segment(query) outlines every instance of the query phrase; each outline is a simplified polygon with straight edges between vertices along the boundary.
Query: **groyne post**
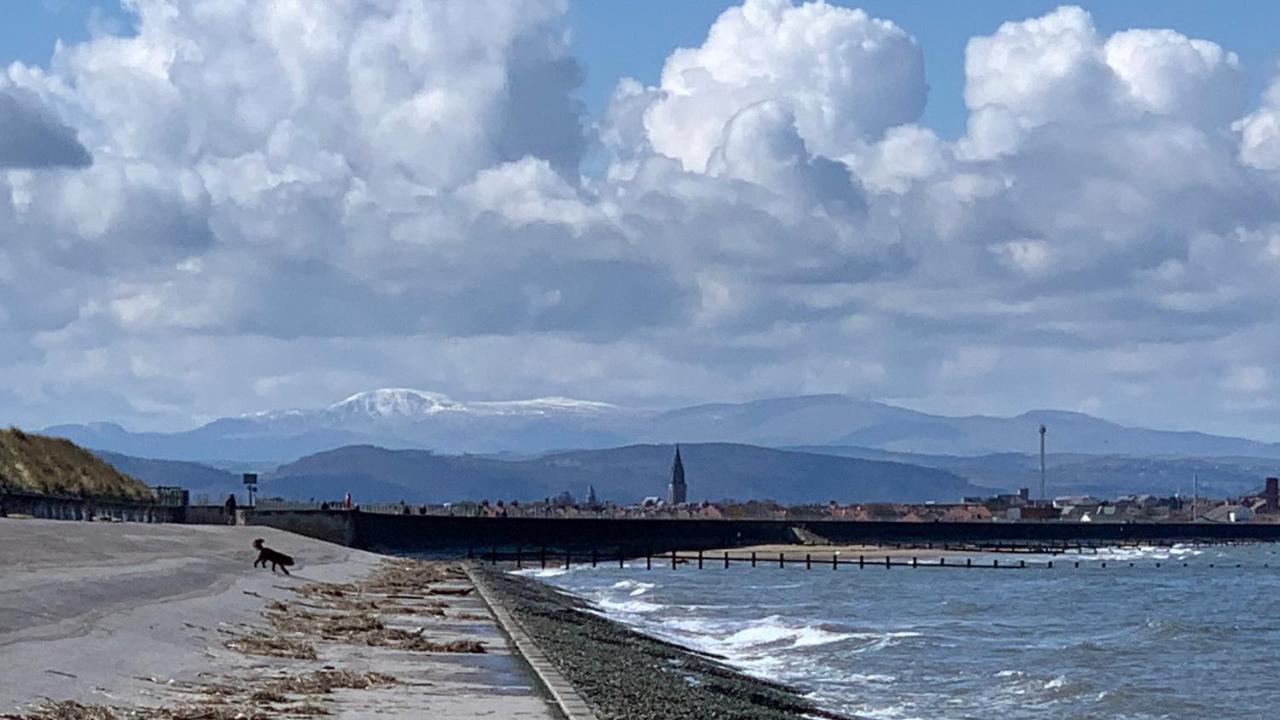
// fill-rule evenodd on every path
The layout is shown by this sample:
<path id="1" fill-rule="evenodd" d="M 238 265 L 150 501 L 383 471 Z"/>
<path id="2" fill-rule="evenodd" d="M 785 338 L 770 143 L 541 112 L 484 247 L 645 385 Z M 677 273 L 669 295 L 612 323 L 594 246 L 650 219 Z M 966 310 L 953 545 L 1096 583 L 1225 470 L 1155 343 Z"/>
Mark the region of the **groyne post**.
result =
<path id="1" fill-rule="evenodd" d="M 755 551 L 751 551 L 751 565 L 753 568 L 757 567 L 757 554 Z"/>
<path id="2" fill-rule="evenodd" d="M 730 567 L 729 553 L 725 551 L 723 560 L 724 562 L 724 568 L 727 569 Z"/>
<path id="3" fill-rule="evenodd" d="M 806 552 L 805 559 L 805 564 L 806 570 L 811 570 L 812 568 L 811 554 Z"/>
<path id="4" fill-rule="evenodd" d="M 778 558 L 779 568 L 785 568 L 785 554 L 780 551 Z"/>
<path id="5" fill-rule="evenodd" d="M 699 549 L 697 559 L 698 569 L 703 569 L 703 551 Z"/>

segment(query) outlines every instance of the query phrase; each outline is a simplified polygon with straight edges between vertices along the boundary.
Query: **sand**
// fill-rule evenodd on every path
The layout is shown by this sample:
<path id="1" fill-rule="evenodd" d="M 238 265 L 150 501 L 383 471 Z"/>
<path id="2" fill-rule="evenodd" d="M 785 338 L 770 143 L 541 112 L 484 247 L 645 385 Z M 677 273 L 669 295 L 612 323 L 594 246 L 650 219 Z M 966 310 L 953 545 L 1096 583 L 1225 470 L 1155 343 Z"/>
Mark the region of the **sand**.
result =
<path id="1" fill-rule="evenodd" d="M 226 645 L 238 637 L 275 632 L 265 613 L 273 600 L 297 613 L 333 611 L 311 608 L 294 590 L 308 583 L 348 583 L 377 571 L 384 557 L 265 528 L 95 523 L 0 519 L 0 714 L 27 712 L 44 701 L 69 701 L 115 708 L 177 707 L 205 696 L 192 689 L 216 684 L 247 688 L 265 678 L 280 678 L 329 669 L 391 675 L 397 684 L 291 697 L 278 716 L 289 716 L 288 708 L 313 706 L 334 717 L 555 718 L 520 659 L 513 655 L 483 601 L 476 595 L 398 601 L 406 606 L 448 603 L 441 616 L 423 614 L 379 616 L 388 628 L 401 628 L 435 642 L 478 639 L 486 652 L 480 654 L 413 651 L 324 638 L 299 638 L 315 648 L 316 660 L 267 657 L 242 653 Z M 298 559 L 291 578 L 252 567 L 254 537 Z"/>

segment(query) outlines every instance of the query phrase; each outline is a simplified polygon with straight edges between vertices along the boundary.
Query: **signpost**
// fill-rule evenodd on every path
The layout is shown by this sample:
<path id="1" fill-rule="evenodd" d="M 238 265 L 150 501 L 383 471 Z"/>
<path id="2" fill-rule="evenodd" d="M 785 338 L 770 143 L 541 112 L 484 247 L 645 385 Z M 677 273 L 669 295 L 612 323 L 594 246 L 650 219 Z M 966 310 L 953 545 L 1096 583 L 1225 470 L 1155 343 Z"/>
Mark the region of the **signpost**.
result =
<path id="1" fill-rule="evenodd" d="M 257 473 L 243 473 L 242 477 L 248 493 L 248 507 L 254 507 L 256 503 L 256 499 L 257 483 L 258 477 Z"/>

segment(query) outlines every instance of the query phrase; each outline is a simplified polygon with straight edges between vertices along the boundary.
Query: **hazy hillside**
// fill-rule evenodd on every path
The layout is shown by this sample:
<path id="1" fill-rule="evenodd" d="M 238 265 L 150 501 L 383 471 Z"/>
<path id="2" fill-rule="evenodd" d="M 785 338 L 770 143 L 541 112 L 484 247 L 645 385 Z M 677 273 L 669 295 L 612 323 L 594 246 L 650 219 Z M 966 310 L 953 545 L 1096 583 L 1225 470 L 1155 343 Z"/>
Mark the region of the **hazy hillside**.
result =
<path id="1" fill-rule="evenodd" d="M 470 452 L 535 454 L 575 448 L 599 449 L 637 443 L 737 443 L 773 447 L 802 446 L 851 446 L 914 454 L 978 456 L 1002 453 L 1034 453 L 1039 441 L 1038 427 L 1046 424 L 1050 452 L 1115 456 L 1219 456 L 1280 458 L 1280 445 L 1233 437 L 1128 427 L 1080 413 L 1044 410 L 1008 417 L 975 416 L 947 417 L 839 395 L 791 397 L 732 404 L 700 405 L 661 412 L 562 398 L 492 402 L 456 402 L 440 394 L 405 389 L 389 389 L 364 392 L 320 409 L 273 411 L 217 420 L 196 429 L 177 433 L 134 433 L 111 423 L 55 426 L 46 431 L 95 449 L 146 457 L 197 461 L 228 460 L 280 462 L 338 447 L 365 444 L 394 449 L 417 449 L 456 454 Z"/>
<path id="2" fill-rule="evenodd" d="M 310 456 L 279 468 L 261 484 L 264 496 L 336 498 L 349 491 L 362 501 L 446 502 L 467 499 L 538 499 L 569 491 L 581 499 L 592 484 L 601 499 L 632 503 L 650 495 L 664 496 L 674 449 L 671 445 L 639 445 L 609 449 L 565 452 L 529 459 L 508 460 L 482 456 L 441 455 L 423 451 L 385 449 L 369 446 L 348 447 Z M 985 491 L 946 471 L 901 464 L 730 444 L 682 444 L 691 500 L 772 499 L 784 502 L 955 500 L 966 494 Z"/>
<path id="3" fill-rule="evenodd" d="M 650 433 L 661 439 L 696 441 L 723 439 L 769 446 L 857 446 L 905 453 L 972 456 L 1011 452 L 1020 453 L 1034 452 L 1039 442 L 1038 427 L 1047 426 L 1050 451 L 1081 454 L 1147 456 L 1246 456 L 1280 458 L 1280 445 L 1194 432 L 1180 432 L 1127 427 L 1081 413 L 1049 410 L 1032 411 L 1013 417 L 972 416 L 952 417 L 929 414 L 838 395 L 763 400 L 738 404 L 701 405 L 665 413 L 652 420 Z"/>
<path id="4" fill-rule="evenodd" d="M 241 477 L 200 463 L 142 458 L 115 453 L 96 451 L 96 455 L 119 471 L 153 486 L 180 486 L 190 491 L 192 502 L 201 494 L 206 494 L 213 500 L 226 497 L 228 493 L 244 494 Z"/>
<path id="5" fill-rule="evenodd" d="M 152 498 L 150 491 L 144 483 L 120 472 L 91 453 L 64 439 L 26 433 L 14 428 L 0 431 L 0 479 L 5 485 L 19 489 L 51 494 L 144 500 Z"/>
<path id="6" fill-rule="evenodd" d="M 1237 457 L 1216 457 L 1204 458 L 1105 456 L 1073 454 L 1051 454 L 1047 456 L 1046 488 L 1050 495 L 1093 494 L 1104 498 L 1128 494 L 1190 494 L 1196 476 L 1201 495 L 1221 497 L 1253 492 L 1261 488 L 1267 476 L 1280 474 L 1280 461 L 1267 458 Z M 797 449 L 861 458 L 888 460 L 947 470 L 980 485 L 996 487 L 1011 491 L 1024 486 L 1039 491 L 1039 457 L 1031 454 L 1005 453 L 973 457 L 903 453 L 848 446 L 797 447 Z"/>

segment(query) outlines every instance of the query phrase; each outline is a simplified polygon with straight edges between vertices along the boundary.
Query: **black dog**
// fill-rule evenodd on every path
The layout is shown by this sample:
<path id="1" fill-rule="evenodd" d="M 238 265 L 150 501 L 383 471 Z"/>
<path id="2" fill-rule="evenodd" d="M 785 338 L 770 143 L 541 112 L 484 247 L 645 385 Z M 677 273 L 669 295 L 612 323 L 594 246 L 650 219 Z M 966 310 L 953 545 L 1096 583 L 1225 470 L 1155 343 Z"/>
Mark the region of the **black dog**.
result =
<path id="1" fill-rule="evenodd" d="M 284 574 L 289 575 L 287 567 L 294 565 L 294 559 L 287 555 L 272 549 L 265 547 L 263 539 L 259 538 L 254 540 L 253 547 L 259 551 L 258 557 L 253 566 L 265 568 L 269 561 L 272 571 L 275 572 L 278 567 Z"/>

